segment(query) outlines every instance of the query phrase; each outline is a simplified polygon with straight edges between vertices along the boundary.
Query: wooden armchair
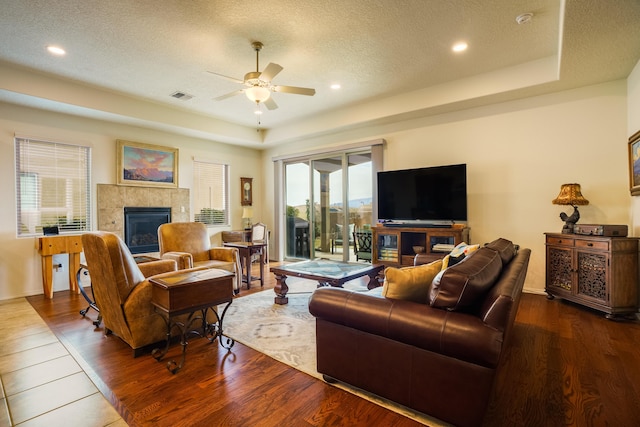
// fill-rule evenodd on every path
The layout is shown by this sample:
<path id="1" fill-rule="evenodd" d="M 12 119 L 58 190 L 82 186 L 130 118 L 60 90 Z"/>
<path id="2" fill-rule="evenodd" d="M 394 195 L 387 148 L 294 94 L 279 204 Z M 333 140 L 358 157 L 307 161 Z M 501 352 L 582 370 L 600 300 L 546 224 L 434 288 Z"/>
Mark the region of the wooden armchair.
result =
<path id="1" fill-rule="evenodd" d="M 173 275 L 177 270 L 176 262 L 172 260 L 160 260 L 137 264 L 128 248 L 117 235 L 107 232 L 95 232 L 82 234 L 82 242 L 96 303 L 100 310 L 106 334 L 114 333 L 134 350 L 134 357 L 141 354 L 144 346 L 166 340 L 167 327 L 163 318 L 155 313 L 151 300 L 152 286 L 150 279 Z"/>
<path id="2" fill-rule="evenodd" d="M 211 247 L 206 225 L 196 222 L 163 223 L 158 229 L 158 237 L 160 256 L 164 259 L 170 259 L 176 261 L 178 269 L 184 269 L 198 267 L 218 268 L 235 273 L 234 289 L 237 293 L 240 289 L 242 280 L 239 254 L 237 248 L 217 247 Z"/>

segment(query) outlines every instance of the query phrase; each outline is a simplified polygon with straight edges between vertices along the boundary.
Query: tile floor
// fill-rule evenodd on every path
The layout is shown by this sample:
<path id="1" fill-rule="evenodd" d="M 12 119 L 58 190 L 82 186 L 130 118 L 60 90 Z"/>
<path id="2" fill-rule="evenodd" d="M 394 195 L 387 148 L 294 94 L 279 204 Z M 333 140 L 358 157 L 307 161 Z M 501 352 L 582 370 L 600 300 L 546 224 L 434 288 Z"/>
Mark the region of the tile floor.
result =
<path id="1" fill-rule="evenodd" d="M 28 302 L 23 298 L 0 301 L 0 427 L 9 426 L 30 427 L 34 426 L 61 427 L 79 426 L 88 427 L 123 427 L 127 425 L 110 403 L 106 400 L 79 365 L 51 331 Z"/>

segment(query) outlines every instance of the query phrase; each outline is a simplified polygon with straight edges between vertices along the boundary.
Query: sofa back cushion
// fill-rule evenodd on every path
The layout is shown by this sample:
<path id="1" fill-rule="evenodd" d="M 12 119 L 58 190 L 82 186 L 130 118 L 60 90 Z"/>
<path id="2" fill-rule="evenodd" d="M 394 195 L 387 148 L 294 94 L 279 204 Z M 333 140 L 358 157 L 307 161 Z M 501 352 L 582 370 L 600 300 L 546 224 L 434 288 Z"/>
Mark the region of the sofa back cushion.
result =
<path id="1" fill-rule="evenodd" d="M 516 247 L 511 241 L 503 238 L 499 238 L 484 246 L 498 252 L 502 260 L 503 266 L 509 263 L 513 258 L 517 252 Z"/>
<path id="2" fill-rule="evenodd" d="M 463 261 L 443 271 L 434 278 L 429 291 L 429 304 L 433 307 L 454 311 L 458 311 L 473 306 L 494 284 L 502 271 L 502 260 L 499 253 L 492 249 L 484 247 L 472 253 Z"/>

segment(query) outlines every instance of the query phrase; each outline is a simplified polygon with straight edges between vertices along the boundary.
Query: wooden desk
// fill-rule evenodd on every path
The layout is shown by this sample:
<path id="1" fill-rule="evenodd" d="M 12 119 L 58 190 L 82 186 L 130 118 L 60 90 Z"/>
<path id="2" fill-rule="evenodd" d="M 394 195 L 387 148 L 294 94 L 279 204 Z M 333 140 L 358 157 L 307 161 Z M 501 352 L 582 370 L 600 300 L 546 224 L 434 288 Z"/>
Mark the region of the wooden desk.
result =
<path id="1" fill-rule="evenodd" d="M 82 246 L 81 235 L 58 235 L 54 236 L 47 236 L 39 237 L 37 243 L 37 249 L 42 257 L 42 267 L 43 289 L 45 298 L 53 299 L 53 255 L 62 254 L 68 254 L 69 258 L 69 287 L 72 292 L 79 293 L 79 289 L 76 274 L 80 267 L 80 254 L 83 250 Z"/>
<path id="2" fill-rule="evenodd" d="M 267 243 L 249 242 L 228 242 L 223 244 L 226 247 L 233 247 L 238 249 L 241 260 L 241 269 L 246 271 L 246 275 L 241 270 L 242 277 L 242 281 L 247 284 L 247 289 L 249 289 L 251 281 L 256 280 L 260 280 L 261 287 L 265 286 L 263 279 L 264 275 L 265 255 Z M 260 254 L 259 262 L 260 274 L 259 278 L 251 275 L 251 259 L 253 254 Z"/>

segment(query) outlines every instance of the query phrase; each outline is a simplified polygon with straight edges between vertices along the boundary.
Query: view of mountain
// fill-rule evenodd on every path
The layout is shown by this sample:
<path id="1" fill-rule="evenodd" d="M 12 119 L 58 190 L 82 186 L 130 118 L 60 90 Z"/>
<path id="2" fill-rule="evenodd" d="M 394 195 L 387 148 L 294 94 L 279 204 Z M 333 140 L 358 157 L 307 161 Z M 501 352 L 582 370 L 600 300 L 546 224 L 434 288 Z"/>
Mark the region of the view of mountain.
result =
<path id="1" fill-rule="evenodd" d="M 124 169 L 124 179 L 127 180 L 145 181 L 158 182 L 173 182 L 173 173 L 170 171 L 162 171 L 155 168 L 145 168 L 143 169 L 139 168 L 137 169 Z"/>

